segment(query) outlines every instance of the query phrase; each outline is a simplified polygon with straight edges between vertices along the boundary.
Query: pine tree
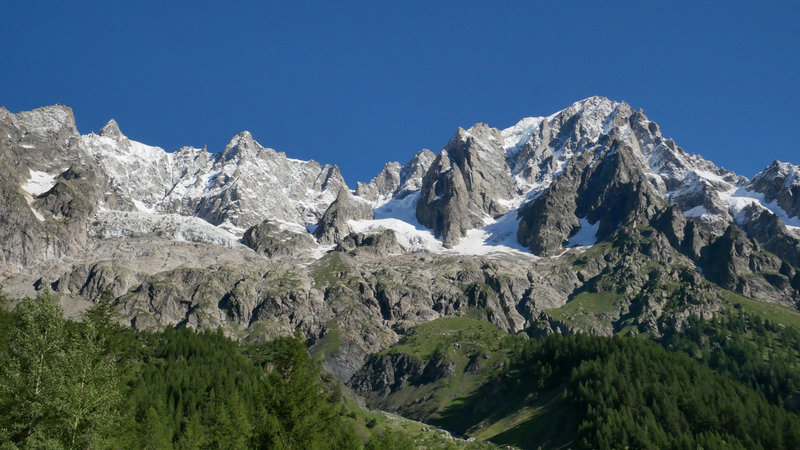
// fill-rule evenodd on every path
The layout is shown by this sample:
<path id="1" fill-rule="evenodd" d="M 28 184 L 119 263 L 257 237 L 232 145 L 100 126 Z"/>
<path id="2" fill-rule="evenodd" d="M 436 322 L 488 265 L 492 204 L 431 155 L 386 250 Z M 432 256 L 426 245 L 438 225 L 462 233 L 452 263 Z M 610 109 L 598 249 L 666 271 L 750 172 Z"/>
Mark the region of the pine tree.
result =
<path id="1" fill-rule="evenodd" d="M 66 352 L 67 376 L 65 394 L 66 407 L 62 419 L 69 448 L 86 448 L 104 441 L 111 428 L 118 420 L 117 410 L 122 397 L 116 387 L 116 368 L 108 359 L 104 350 L 105 342 L 98 334 L 92 323 L 88 322 L 72 336 Z"/>
<path id="2" fill-rule="evenodd" d="M 318 371 L 309 357 L 305 346 L 299 337 L 278 339 L 274 344 L 276 357 L 272 368 L 267 375 L 259 397 L 261 406 L 259 417 L 257 442 L 261 448 L 350 448 L 356 445 L 353 431 L 341 421 L 336 405 L 332 403 L 330 396 L 324 394 Z"/>
<path id="3" fill-rule="evenodd" d="M 183 450 L 195 450 L 209 447 L 208 446 L 208 436 L 205 428 L 200 420 L 200 416 L 196 414 L 185 421 L 182 433 L 177 443 L 176 448 Z"/>
<path id="4" fill-rule="evenodd" d="M 164 414 L 157 412 L 155 408 L 150 407 L 145 414 L 141 428 L 142 443 L 141 448 L 151 450 L 158 450 L 172 447 L 172 432 L 168 424 L 163 420 Z"/>

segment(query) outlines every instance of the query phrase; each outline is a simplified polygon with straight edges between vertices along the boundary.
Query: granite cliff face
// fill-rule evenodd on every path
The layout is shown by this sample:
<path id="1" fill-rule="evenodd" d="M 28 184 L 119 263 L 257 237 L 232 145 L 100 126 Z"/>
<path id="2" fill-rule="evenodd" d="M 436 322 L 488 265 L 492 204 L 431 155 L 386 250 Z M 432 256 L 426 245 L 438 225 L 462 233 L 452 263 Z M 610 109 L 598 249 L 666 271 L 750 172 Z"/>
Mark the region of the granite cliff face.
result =
<path id="1" fill-rule="evenodd" d="M 301 330 L 324 356 L 325 367 L 343 381 L 349 380 L 372 354 L 397 341 L 417 325 L 442 316 L 476 316 L 510 332 L 534 335 L 582 331 L 607 335 L 622 331 L 659 335 L 682 327 L 691 316 L 711 317 L 728 303 L 732 291 L 755 300 L 795 307 L 800 299 L 800 167 L 777 161 L 750 180 L 686 152 L 661 134 L 657 124 L 626 104 L 592 96 L 548 117 L 531 117 L 503 130 L 480 124 L 458 131 L 439 153 L 421 150 L 407 164 L 388 163 L 374 179 L 350 191 L 336 167 L 294 159 L 258 144 L 248 132 L 239 133 L 220 154 L 186 146 L 172 153 L 128 139 L 113 119 L 97 134 L 80 135 L 69 107 L 55 106 L 14 114 L 0 108 L 0 247 L 2 251 L 0 281 L 10 295 L 23 296 L 48 288 L 74 316 L 108 289 L 131 324 L 139 329 L 182 324 L 199 329 L 223 327 L 231 336 L 258 340 Z M 401 385 L 424 375 L 425 369 L 402 361 L 372 360 L 393 370 L 380 385 Z"/>
<path id="2" fill-rule="evenodd" d="M 113 119 L 98 135 L 82 136 L 82 144 L 109 181 L 113 191 L 133 209 L 146 212 L 169 213 L 198 217 L 212 224 L 242 230 L 259 223 L 267 218 L 302 224 L 313 224 L 346 184 L 336 166 L 323 166 L 313 161 L 301 161 L 287 158 L 285 154 L 263 147 L 246 131 L 235 136 L 221 153 L 210 153 L 204 149 L 184 147 L 173 153 L 131 141 L 121 133 Z"/>
<path id="3" fill-rule="evenodd" d="M 352 220 L 369 220 L 373 219 L 373 209 L 371 204 L 355 196 L 347 189 L 342 189 L 337 196 L 336 200 L 331 203 L 322 216 L 317 224 L 314 235 L 321 244 L 331 244 L 339 242 L 351 232 L 349 222 Z"/>
<path id="4" fill-rule="evenodd" d="M 0 261 L 6 273 L 39 261 L 56 258 L 81 250 L 87 239 L 87 222 L 95 215 L 109 185 L 91 162 L 91 157 L 82 145 L 71 110 L 61 105 L 14 114 L 0 107 L 0 196 L 3 212 L 0 218 Z M 117 199 L 110 197 L 107 202 L 114 205 Z"/>
<path id="5" fill-rule="evenodd" d="M 509 203 L 517 193 L 512 182 L 503 147 L 503 139 L 499 130 L 492 129 L 483 123 L 466 130 L 460 128 L 455 136 L 435 159 L 423 177 L 420 196 L 416 211 L 416 215 L 420 223 L 434 230 L 435 235 L 442 238 L 446 247 L 452 247 L 471 229 L 484 225 L 486 216 L 497 217 L 507 212 Z"/>
<path id="6" fill-rule="evenodd" d="M 430 150 L 424 149 L 416 154 L 405 166 L 397 162 L 389 162 L 379 174 L 368 183 L 358 182 L 355 194 L 360 197 L 380 205 L 384 204 L 394 198 L 402 198 L 413 192 L 419 191 L 422 185 L 424 175 L 436 157 Z"/>
<path id="7" fill-rule="evenodd" d="M 765 202 L 774 202 L 784 211 L 788 217 L 796 217 L 800 216 L 800 166 L 775 161 L 770 165 L 754 177 L 751 184 L 753 191 L 763 194 Z"/>

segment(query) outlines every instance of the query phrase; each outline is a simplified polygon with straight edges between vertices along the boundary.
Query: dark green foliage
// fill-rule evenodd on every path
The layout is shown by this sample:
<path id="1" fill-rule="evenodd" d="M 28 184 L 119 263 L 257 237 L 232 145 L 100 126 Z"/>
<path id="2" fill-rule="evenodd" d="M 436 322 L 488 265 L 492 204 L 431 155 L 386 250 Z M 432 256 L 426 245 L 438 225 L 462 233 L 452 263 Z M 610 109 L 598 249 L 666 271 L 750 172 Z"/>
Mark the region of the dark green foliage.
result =
<path id="1" fill-rule="evenodd" d="M 25 299 L 18 306 L 0 354 L 0 412 L 0 442 L 7 444 L 18 444 L 24 447 L 82 448 L 106 445 L 118 418 L 116 411 L 120 397 L 116 384 L 117 371 L 104 352 L 105 345 L 92 322 L 79 326 L 68 326 L 59 305 L 45 293 L 34 299 Z"/>
<path id="2" fill-rule="evenodd" d="M 384 432 L 373 434 L 364 447 L 365 450 L 385 450 L 389 449 L 396 450 L 413 450 L 417 448 L 413 440 L 404 434 L 397 431 L 385 430 Z"/>
<path id="3" fill-rule="evenodd" d="M 567 409 L 574 423 L 549 423 L 550 427 L 562 428 L 555 442 L 544 439 L 545 434 L 527 433 L 526 428 L 538 426 L 536 420 L 525 421 L 492 439 L 499 443 L 507 443 L 525 447 L 569 445 L 585 448 L 737 448 L 800 448 L 800 419 L 778 407 L 769 404 L 760 394 L 705 367 L 685 355 L 670 352 L 650 340 L 618 337 L 608 338 L 578 335 L 574 336 L 551 336 L 544 340 L 527 342 L 519 357 L 518 363 L 465 401 L 448 411 L 450 422 L 456 417 L 463 423 L 459 431 L 465 432 L 486 418 L 487 405 L 500 409 L 517 410 L 539 398 L 548 399 L 545 415 L 556 415 Z"/>
<path id="4" fill-rule="evenodd" d="M 0 411 L 0 446 L 20 446 L 26 448 L 90 448 L 101 447 L 162 449 L 175 447 L 185 449 L 301 448 L 350 448 L 361 447 L 355 432 L 339 418 L 344 404 L 339 391 L 322 382 L 318 368 L 311 360 L 302 341 L 298 337 L 284 338 L 248 349 L 217 332 L 196 333 L 186 329 L 168 329 L 160 333 L 139 333 L 119 325 L 109 296 L 105 296 L 81 324 L 63 320 L 61 308 L 46 295 L 22 301 L 14 314 L 0 310 L 0 321 L 5 326 L 0 333 Z"/>
<path id="5" fill-rule="evenodd" d="M 755 315 L 746 314 L 740 307 L 710 320 L 691 318 L 687 326 L 680 333 L 674 332 L 667 335 L 661 341 L 669 349 L 686 353 L 718 372 L 740 381 L 760 392 L 771 402 L 796 413 L 800 412 L 800 331 L 793 327 L 783 326 Z"/>
<path id="6" fill-rule="evenodd" d="M 572 404 L 587 412 L 578 427 L 579 444 L 585 448 L 652 447 L 656 448 L 713 447 L 732 447 L 797 448 L 800 443 L 800 420 L 769 404 L 758 394 L 697 364 L 684 355 L 666 352 L 654 343 L 635 339 L 613 338 L 582 342 L 578 350 L 584 359 L 570 373 L 566 394 Z"/>
<path id="7" fill-rule="evenodd" d="M 279 339 L 271 343 L 273 356 L 265 361 L 268 373 L 263 388 L 259 394 L 259 403 L 262 408 L 256 417 L 258 421 L 257 444 L 262 448 L 355 448 L 361 446 L 353 431 L 344 426 L 340 417 L 346 413 L 340 394 L 337 390 L 327 393 L 319 378 L 317 367 L 308 356 L 306 348 L 298 336 L 294 338 Z"/>
<path id="8" fill-rule="evenodd" d="M 9 309 L 9 304 L 8 300 L 3 293 L 3 286 L 0 284 L 0 349 L 4 349 L 7 347 L 11 332 L 13 329 L 15 322 L 15 316 Z"/>
<path id="9" fill-rule="evenodd" d="M 337 386 L 323 377 L 298 335 L 264 344 L 243 345 L 226 338 L 221 331 L 197 333 L 186 329 L 170 329 L 157 333 L 140 333 L 119 325 L 110 296 L 105 295 L 80 324 L 63 320 L 61 308 L 47 294 L 22 301 L 14 312 L 0 309 L 0 446 L 31 448 L 144 448 L 219 449 L 266 448 L 359 448 L 364 440 L 367 448 L 413 448 L 420 444 L 406 433 L 379 424 L 375 415 L 364 421 L 362 439 L 352 429 L 353 409 L 347 407 Z M 800 419 L 777 405 L 796 411 L 800 378 L 800 332 L 734 309 L 710 321 L 692 319 L 682 333 L 665 336 L 661 343 L 675 353 L 648 339 L 577 336 L 553 336 L 540 340 L 493 336 L 492 350 L 478 355 L 488 375 L 480 378 L 482 386 L 466 397 L 452 400 L 438 422 L 460 433 L 480 434 L 482 430 L 495 442 L 525 447 L 638 448 L 800 448 Z M 453 339 L 460 345 L 433 339 L 405 339 L 393 351 L 414 351 L 434 362 L 471 350 L 468 329 L 457 329 Z M 504 356 L 493 363 L 482 354 Z M 451 325 L 461 322 L 441 322 L 428 327 Z"/>
<path id="10" fill-rule="evenodd" d="M 131 442 L 136 442 L 136 437 L 151 437 L 155 435 L 170 442 L 186 442 L 185 432 L 194 435 L 192 439 L 199 447 L 222 448 L 245 448 L 252 436 L 252 424 L 249 419 L 258 409 L 254 398 L 259 390 L 263 371 L 243 354 L 239 345 L 223 336 L 221 332 L 196 333 L 187 329 L 168 329 L 161 333 L 146 335 L 143 344 L 150 351 L 140 363 L 131 366 L 132 374 L 126 398 L 126 409 L 132 412 L 133 418 L 127 431 Z M 209 433 L 197 433 L 199 424 Z M 149 442 L 141 442 L 143 447 Z"/>
<path id="11" fill-rule="evenodd" d="M 150 335 L 147 340 L 152 352 L 136 369 L 127 398 L 127 407 L 134 412 L 134 419 L 128 431 L 129 442 L 138 447 L 158 446 L 156 442 L 135 439 L 152 439 L 157 436 L 181 448 L 208 448 L 229 449 L 258 447 L 267 448 L 313 448 L 336 447 L 343 448 L 357 446 L 355 434 L 339 418 L 342 402 L 326 390 L 320 379 L 319 369 L 312 363 L 300 338 L 285 338 L 245 349 L 219 332 L 196 333 L 186 329 L 168 329 L 161 333 Z"/>

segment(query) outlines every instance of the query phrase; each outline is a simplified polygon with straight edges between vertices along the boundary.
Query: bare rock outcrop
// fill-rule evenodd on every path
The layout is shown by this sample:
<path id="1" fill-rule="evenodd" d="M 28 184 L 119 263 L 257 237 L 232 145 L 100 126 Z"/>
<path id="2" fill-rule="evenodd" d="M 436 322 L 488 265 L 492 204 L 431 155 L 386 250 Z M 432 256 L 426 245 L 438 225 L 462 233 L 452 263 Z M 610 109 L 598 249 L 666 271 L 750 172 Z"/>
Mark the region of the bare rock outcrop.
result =
<path id="1" fill-rule="evenodd" d="M 351 220 L 358 220 L 373 219 L 373 213 L 372 205 L 355 196 L 347 189 L 341 189 L 336 199 L 328 208 L 324 213 L 318 222 L 315 230 L 314 235 L 320 243 L 327 244 L 333 244 L 338 242 L 350 233 L 350 227 L 348 223 Z"/>
<path id="2" fill-rule="evenodd" d="M 300 255 L 306 251 L 315 247 L 316 243 L 310 233 L 291 230 L 282 228 L 278 222 L 271 220 L 266 220 L 260 224 L 250 228 L 243 234 L 243 243 L 258 253 L 271 257 L 290 257 Z"/>
<path id="3" fill-rule="evenodd" d="M 485 223 L 486 217 L 496 217 L 507 212 L 508 208 L 504 203 L 516 196 L 516 190 L 511 178 L 501 133 L 483 124 L 478 124 L 467 130 L 459 128 L 455 136 L 435 159 L 423 178 L 420 197 L 417 205 L 416 216 L 420 223 L 434 230 L 435 235 L 442 238 L 446 247 L 452 247 L 471 229 L 481 226 Z"/>

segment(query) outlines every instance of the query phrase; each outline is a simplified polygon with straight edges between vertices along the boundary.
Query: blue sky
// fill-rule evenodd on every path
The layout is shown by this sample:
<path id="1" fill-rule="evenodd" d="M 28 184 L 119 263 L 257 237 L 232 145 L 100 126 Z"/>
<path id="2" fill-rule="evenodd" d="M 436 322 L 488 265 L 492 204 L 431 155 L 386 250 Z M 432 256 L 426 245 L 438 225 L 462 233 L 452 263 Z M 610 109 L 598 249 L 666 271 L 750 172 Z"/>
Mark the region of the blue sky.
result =
<path id="1" fill-rule="evenodd" d="M 639 107 L 685 150 L 700 154 L 724 167 L 751 176 L 774 159 L 800 164 L 800 86 L 800 2 L 666 2 L 660 6 L 644 2 L 411 2 L 386 1 L 356 2 L 178 2 L 25 2 L 0 2 L 0 58 L 0 102 L 13 112 L 56 103 L 72 106 L 81 133 L 98 130 L 113 116 L 128 137 L 172 151 L 186 144 L 219 152 L 235 133 L 248 129 L 259 142 L 294 157 L 338 164 L 349 184 L 372 178 L 388 160 L 406 161 L 424 147 L 438 152 L 459 127 L 481 122 L 503 129 L 525 116 L 547 115 L 590 95 L 601 95 Z"/>

